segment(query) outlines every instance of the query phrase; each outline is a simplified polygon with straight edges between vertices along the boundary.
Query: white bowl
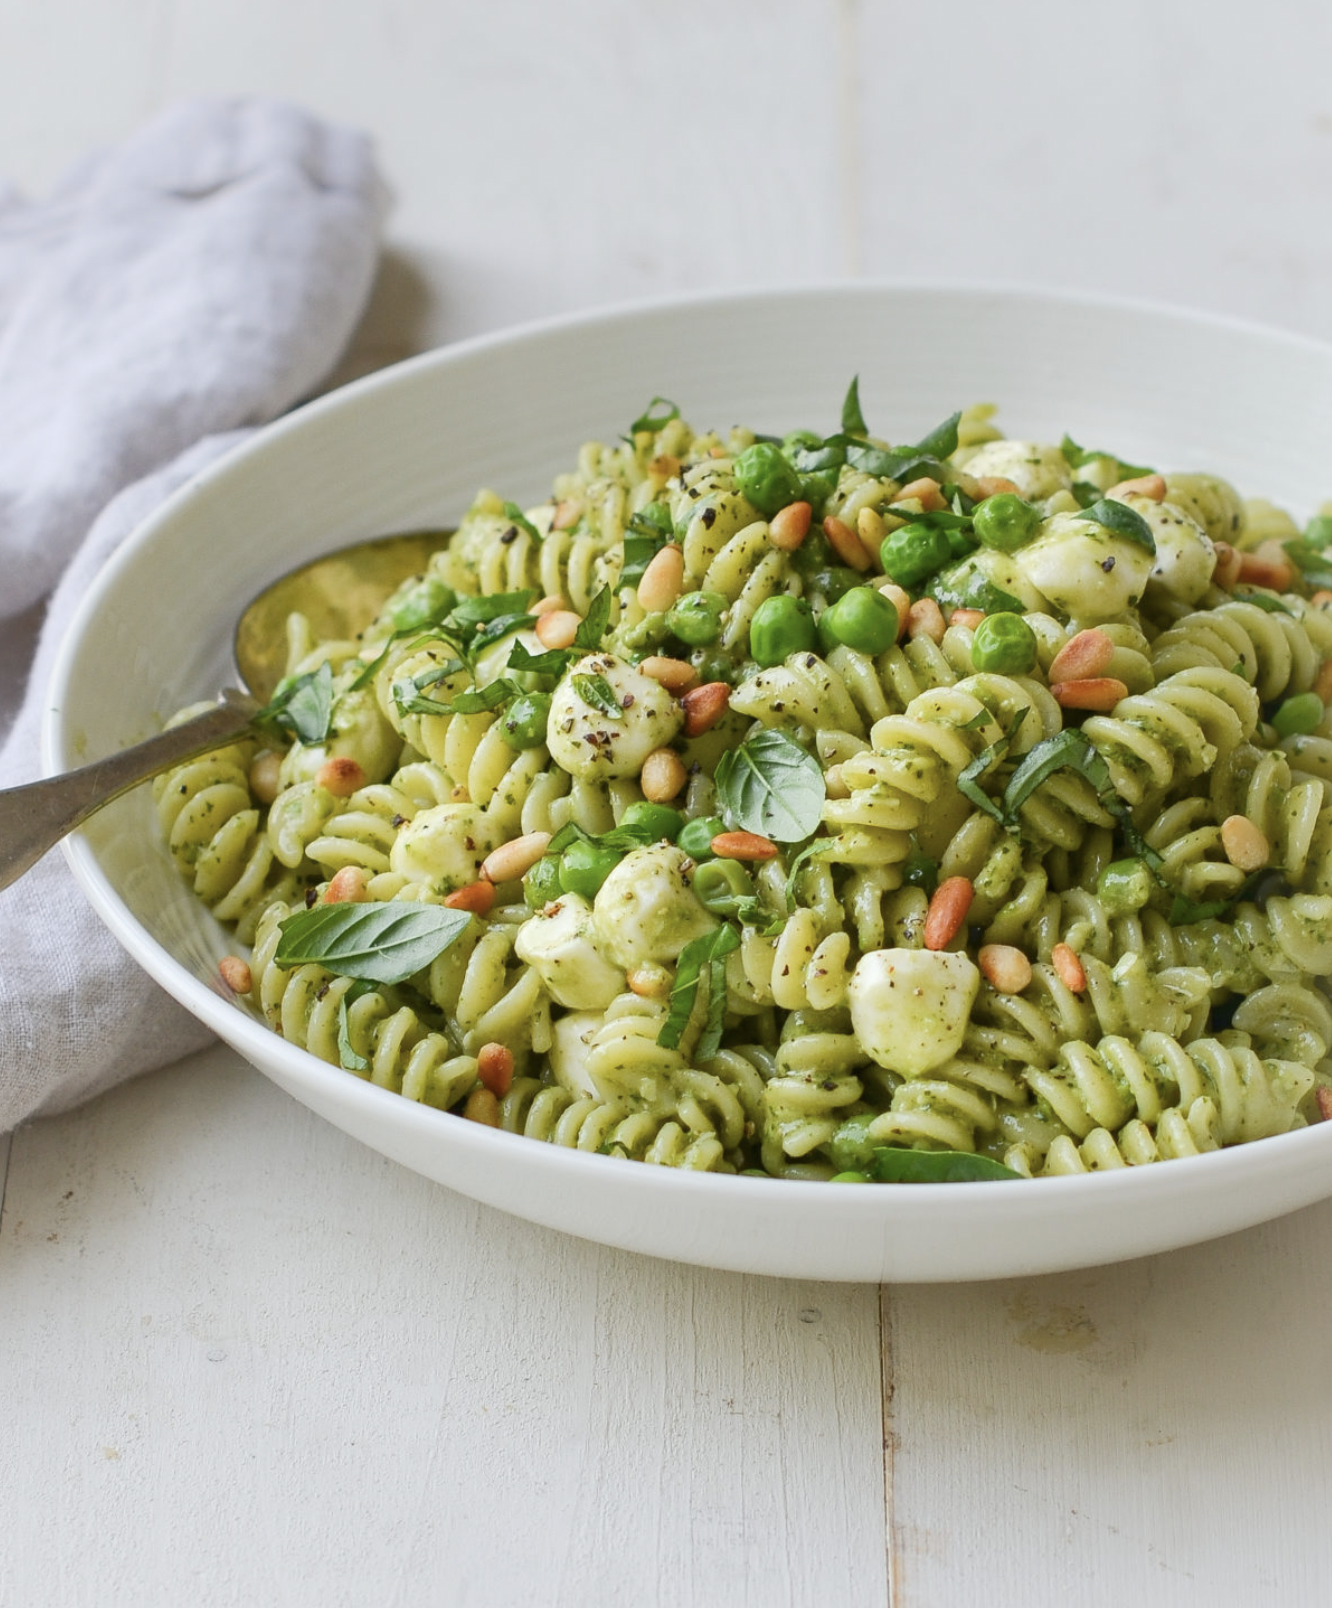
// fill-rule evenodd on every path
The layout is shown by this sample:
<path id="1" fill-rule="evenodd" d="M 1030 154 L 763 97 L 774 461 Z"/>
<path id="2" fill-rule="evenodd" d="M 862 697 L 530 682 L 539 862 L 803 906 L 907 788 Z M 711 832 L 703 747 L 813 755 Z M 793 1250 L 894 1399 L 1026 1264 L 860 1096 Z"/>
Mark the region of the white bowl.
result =
<path id="1" fill-rule="evenodd" d="M 480 485 L 521 501 L 538 501 L 586 438 L 614 438 L 656 393 L 674 399 L 696 427 L 835 428 L 848 379 L 859 372 L 865 413 L 877 434 L 912 440 L 963 404 L 995 400 L 1005 433 L 1110 448 L 1129 460 L 1223 472 L 1247 495 L 1267 495 L 1303 517 L 1332 492 L 1332 347 L 1269 330 L 1142 305 L 1003 290 L 855 286 L 687 300 L 554 321 L 457 345 L 367 378 L 276 423 L 191 484 L 134 534 L 99 578 L 73 623 L 50 688 L 44 735 L 47 769 L 59 771 L 143 737 L 184 702 L 213 694 L 228 678 L 231 625 L 249 596 L 291 564 L 365 535 L 456 521 Z M 180 882 L 159 842 L 147 788 L 98 815 L 66 852 L 93 905 L 128 950 L 168 991 L 279 1085 L 350 1134 L 418 1172 L 515 1215 L 623 1248 L 731 1270 L 844 1280 L 940 1281 L 1034 1274 L 1162 1251 L 1246 1227 L 1332 1194 L 1332 1126 L 1132 1171 L 1014 1184 L 848 1187 L 685 1173 L 563 1150 L 468 1123 L 378 1089 L 285 1043 L 223 994 L 215 967 L 229 940 Z"/>

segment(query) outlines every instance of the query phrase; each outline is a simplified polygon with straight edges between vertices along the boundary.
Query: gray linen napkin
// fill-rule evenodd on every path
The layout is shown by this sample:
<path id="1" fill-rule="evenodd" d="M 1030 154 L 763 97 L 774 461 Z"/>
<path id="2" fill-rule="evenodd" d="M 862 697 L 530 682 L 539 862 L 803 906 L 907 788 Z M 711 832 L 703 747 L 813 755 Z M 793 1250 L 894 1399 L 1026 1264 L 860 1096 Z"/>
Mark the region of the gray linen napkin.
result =
<path id="1" fill-rule="evenodd" d="M 163 114 L 119 148 L 85 161 L 44 204 L 27 204 L 0 186 L 0 636 L 28 639 L 38 603 L 54 586 L 23 703 L 0 753 L 0 787 L 38 778 L 38 715 L 54 655 L 72 610 L 106 557 L 175 488 L 245 434 L 310 393 L 340 357 L 368 297 L 376 263 L 385 193 L 367 139 L 282 104 L 252 101 L 186 103 Z M 35 1113 L 53 1113 L 202 1045 L 209 1035 L 129 960 L 87 905 L 56 850 L 0 896 L 0 1133 Z M 13 649 L 0 655 L 0 721 L 16 702 Z"/>

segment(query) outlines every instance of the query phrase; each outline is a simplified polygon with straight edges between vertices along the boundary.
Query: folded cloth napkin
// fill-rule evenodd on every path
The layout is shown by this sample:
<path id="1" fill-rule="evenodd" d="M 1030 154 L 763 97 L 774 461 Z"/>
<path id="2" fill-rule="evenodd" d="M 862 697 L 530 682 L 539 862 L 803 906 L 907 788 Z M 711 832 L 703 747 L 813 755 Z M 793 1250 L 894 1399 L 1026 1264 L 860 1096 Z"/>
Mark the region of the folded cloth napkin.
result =
<path id="1" fill-rule="evenodd" d="M 39 710 L 53 659 L 68 619 L 103 560 L 156 505 L 221 452 L 312 391 L 340 357 L 366 302 L 374 274 L 385 195 L 367 139 L 281 104 L 251 101 L 188 103 L 166 112 L 120 147 L 82 163 L 45 204 L 31 206 L 0 186 L 0 633 L 22 632 L 36 604 L 54 588 L 21 708 L 0 754 L 0 787 L 37 779 Z M 127 1077 L 166 1063 L 207 1041 L 203 1029 L 138 969 L 92 913 L 56 850 L 0 896 L 0 1133 L 33 1114 L 61 1111 Z M 14 686 L 0 685 L 0 719 L 17 701 Z"/>

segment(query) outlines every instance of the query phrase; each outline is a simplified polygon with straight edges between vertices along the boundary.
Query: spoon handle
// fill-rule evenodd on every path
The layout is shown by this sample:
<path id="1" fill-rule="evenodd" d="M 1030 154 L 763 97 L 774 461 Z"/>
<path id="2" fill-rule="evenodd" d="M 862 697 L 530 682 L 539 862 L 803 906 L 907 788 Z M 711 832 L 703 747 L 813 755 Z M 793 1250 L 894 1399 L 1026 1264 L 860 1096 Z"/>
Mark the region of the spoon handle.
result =
<path id="1" fill-rule="evenodd" d="M 99 809 L 138 784 L 195 755 L 222 745 L 246 731 L 257 704 L 229 688 L 214 708 L 120 752 L 70 772 L 16 788 L 0 791 L 0 890 L 10 885 L 61 839 Z"/>

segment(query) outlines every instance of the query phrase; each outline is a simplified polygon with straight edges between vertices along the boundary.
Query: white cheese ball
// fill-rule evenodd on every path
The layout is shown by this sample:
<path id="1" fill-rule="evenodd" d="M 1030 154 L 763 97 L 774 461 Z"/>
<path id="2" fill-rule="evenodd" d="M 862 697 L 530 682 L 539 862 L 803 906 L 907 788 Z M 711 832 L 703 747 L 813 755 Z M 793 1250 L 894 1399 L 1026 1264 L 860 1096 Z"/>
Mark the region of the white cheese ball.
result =
<path id="1" fill-rule="evenodd" d="M 552 697 L 546 741 L 555 763 L 572 775 L 589 780 L 636 776 L 650 752 L 669 744 L 683 726 L 683 712 L 679 703 L 662 685 L 611 654 L 601 653 L 584 656 L 561 680 Z M 600 677 L 610 688 L 620 712 L 616 718 L 584 700 L 574 685 L 574 677 Z"/>
<path id="2" fill-rule="evenodd" d="M 720 924 L 695 897 L 687 870 L 694 864 L 683 851 L 669 843 L 632 850 L 612 871 L 596 895 L 594 906 L 595 941 L 600 952 L 627 970 L 649 963 L 674 962 L 688 942 L 713 930 Z"/>
<path id="3" fill-rule="evenodd" d="M 1156 557 L 1150 572 L 1148 588 L 1152 593 L 1163 593 L 1186 603 L 1198 602 L 1209 588 L 1216 561 L 1215 545 L 1199 522 L 1183 509 L 1168 501 L 1159 503 L 1141 494 L 1127 494 L 1117 499 L 1138 513 L 1150 527 L 1156 544 Z"/>
<path id="4" fill-rule="evenodd" d="M 868 952 L 858 961 L 848 989 L 853 1029 L 863 1048 L 880 1065 L 909 1079 L 921 1076 L 948 1062 L 960 1050 L 980 981 L 978 967 L 963 953 L 892 948 Z"/>
<path id="5" fill-rule="evenodd" d="M 1015 554 L 1019 569 L 1032 585 L 1068 617 L 1091 623 L 1116 618 L 1141 598 L 1155 559 L 1146 548 L 1077 513 L 1058 513 L 1045 522 L 1042 533 Z"/>
<path id="6" fill-rule="evenodd" d="M 1058 447 L 1023 441 L 1006 439 L 987 443 L 967 462 L 966 472 L 973 477 L 1004 477 L 1014 483 L 1023 499 L 1041 503 L 1061 490 L 1070 490 L 1073 478 L 1069 465 Z"/>
<path id="7" fill-rule="evenodd" d="M 573 1012 L 553 1021 L 549 1061 L 554 1082 L 578 1099 L 588 1098 L 601 1099 L 601 1093 L 591 1075 L 588 1062 L 593 1036 L 605 1021 L 599 1009 Z"/>
<path id="8" fill-rule="evenodd" d="M 534 969 L 552 998 L 562 1005 L 577 1010 L 595 1011 L 604 1009 L 626 986 L 624 971 L 609 964 L 599 952 L 594 942 L 592 906 L 577 894 L 565 894 L 521 925 L 515 944 L 516 956 Z"/>
<path id="9" fill-rule="evenodd" d="M 429 884 L 434 891 L 445 894 L 478 881 L 482 860 L 504 841 L 505 833 L 477 805 L 449 803 L 421 811 L 399 831 L 390 853 L 390 869 L 416 882 Z"/>

